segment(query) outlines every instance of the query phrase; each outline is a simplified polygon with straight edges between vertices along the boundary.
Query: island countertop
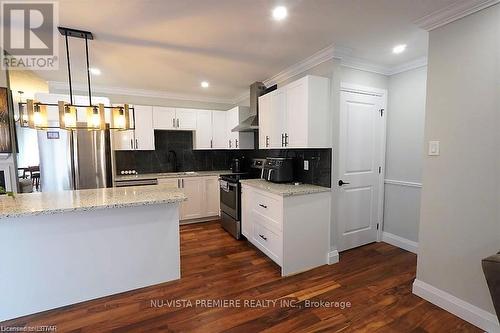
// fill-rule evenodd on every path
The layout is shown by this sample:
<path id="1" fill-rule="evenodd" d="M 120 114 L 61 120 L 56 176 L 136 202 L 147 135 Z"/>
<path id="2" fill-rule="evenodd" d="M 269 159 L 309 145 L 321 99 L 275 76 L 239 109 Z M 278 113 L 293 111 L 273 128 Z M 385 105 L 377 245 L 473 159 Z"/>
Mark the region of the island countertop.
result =
<path id="1" fill-rule="evenodd" d="M 186 200 L 186 196 L 178 189 L 173 188 L 166 185 L 150 185 L 148 186 L 138 186 L 130 187 L 77 190 L 54 192 L 47 192 L 20 194 L 16 194 L 15 197 L 4 196 L 0 196 L 0 219 L 47 214 L 52 214 L 75 211 L 83 211 L 110 208 L 131 207 L 145 205 L 150 205 L 166 203 L 176 203 Z"/>
<path id="2" fill-rule="evenodd" d="M 292 184 L 274 183 L 261 179 L 245 179 L 239 181 L 244 185 L 249 186 L 278 195 L 285 197 L 289 196 L 304 195 L 317 193 L 328 192 L 332 190 L 330 188 L 315 185 L 305 184 L 296 185 Z"/>

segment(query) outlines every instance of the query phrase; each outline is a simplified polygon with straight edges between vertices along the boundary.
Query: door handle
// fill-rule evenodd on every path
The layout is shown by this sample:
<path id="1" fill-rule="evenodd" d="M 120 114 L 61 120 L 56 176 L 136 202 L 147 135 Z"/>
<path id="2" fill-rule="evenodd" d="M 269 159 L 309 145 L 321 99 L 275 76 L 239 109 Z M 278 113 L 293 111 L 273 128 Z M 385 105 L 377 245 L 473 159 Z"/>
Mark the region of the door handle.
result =
<path id="1" fill-rule="evenodd" d="M 231 148 L 231 140 L 228 140 L 229 148 Z"/>
<path id="2" fill-rule="evenodd" d="M 260 234 L 259 235 L 263 240 L 267 241 L 267 237 L 264 236 Z"/>
<path id="3" fill-rule="evenodd" d="M 134 139 L 130 139 L 130 145 L 131 149 L 134 149 L 133 140 Z"/>
<path id="4" fill-rule="evenodd" d="M 259 206 L 267 209 L 268 207 L 266 205 L 260 204 L 259 205 Z"/>
<path id="5" fill-rule="evenodd" d="M 284 133 L 282 133 L 281 136 L 281 146 L 284 147 Z"/>
<path id="6" fill-rule="evenodd" d="M 180 179 L 178 179 L 177 184 L 178 182 L 177 187 L 180 188 L 181 188 L 180 183 Z"/>
<path id="7" fill-rule="evenodd" d="M 136 144 L 135 148 L 138 149 L 138 139 L 135 139 Z"/>
<path id="8" fill-rule="evenodd" d="M 235 148 L 238 148 L 238 139 L 235 139 Z"/>
<path id="9" fill-rule="evenodd" d="M 343 180 L 339 180 L 338 183 L 339 187 L 340 186 L 346 185 L 351 183 L 348 182 L 344 182 Z"/>
<path id="10" fill-rule="evenodd" d="M 285 133 L 285 147 L 289 146 L 288 145 L 288 137 L 289 137 L 287 133 Z"/>
<path id="11" fill-rule="evenodd" d="M 173 128 L 177 127 L 175 125 L 175 118 L 172 119 L 173 126 L 172 124 Z"/>
<path id="12" fill-rule="evenodd" d="M 211 139 L 210 142 L 210 148 L 213 148 L 213 139 Z"/>
<path id="13" fill-rule="evenodd" d="M 177 128 L 181 127 L 180 126 L 180 121 L 181 120 L 177 119 Z"/>
<path id="14" fill-rule="evenodd" d="M 266 136 L 266 143 L 265 141 L 266 147 L 269 147 L 269 136 Z"/>
<path id="15" fill-rule="evenodd" d="M 184 179 L 181 179 L 182 183 L 182 188 L 184 188 Z"/>

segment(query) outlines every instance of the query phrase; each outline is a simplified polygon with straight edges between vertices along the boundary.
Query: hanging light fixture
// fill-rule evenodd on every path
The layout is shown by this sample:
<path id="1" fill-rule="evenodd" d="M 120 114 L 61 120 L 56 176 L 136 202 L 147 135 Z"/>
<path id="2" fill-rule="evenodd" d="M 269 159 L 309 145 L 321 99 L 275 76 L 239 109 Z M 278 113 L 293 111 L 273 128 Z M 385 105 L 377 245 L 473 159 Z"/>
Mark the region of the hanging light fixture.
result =
<path id="1" fill-rule="evenodd" d="M 112 115 L 112 127 L 117 129 L 121 129 L 124 130 L 130 127 L 129 111 L 129 107 L 126 103 L 123 108 L 122 106 L 113 108 Z"/>
<path id="2" fill-rule="evenodd" d="M 62 129 L 73 129 L 77 127 L 77 114 L 76 107 L 70 105 L 62 101 L 58 101 L 59 115 L 59 127 Z"/>
<path id="3" fill-rule="evenodd" d="M 126 130 L 131 130 L 136 129 L 131 125 L 129 112 L 132 111 L 133 118 L 135 110 L 127 104 L 117 107 L 105 106 L 101 104 L 96 105 L 92 104 L 88 40 L 93 40 L 93 36 L 92 32 L 62 27 L 58 27 L 59 32 L 65 37 L 66 54 L 68 71 L 69 95 L 70 99 L 69 103 L 60 100 L 57 104 L 37 102 L 33 100 L 28 100 L 25 102 L 19 101 L 19 120 L 20 126 L 41 129 L 58 128 L 72 130 L 84 129 L 91 130 L 103 130 L 107 129 Z M 69 47 L 69 37 L 85 39 L 85 48 L 87 77 L 89 105 L 74 105 L 73 100 L 71 69 Z M 48 126 L 47 111 L 47 106 L 54 106 L 59 108 L 59 126 Z M 77 107 L 87 108 L 86 117 L 85 121 L 78 119 L 78 114 L 76 109 Z M 111 123 L 108 127 L 105 121 L 105 112 L 108 108 L 111 112 Z"/>

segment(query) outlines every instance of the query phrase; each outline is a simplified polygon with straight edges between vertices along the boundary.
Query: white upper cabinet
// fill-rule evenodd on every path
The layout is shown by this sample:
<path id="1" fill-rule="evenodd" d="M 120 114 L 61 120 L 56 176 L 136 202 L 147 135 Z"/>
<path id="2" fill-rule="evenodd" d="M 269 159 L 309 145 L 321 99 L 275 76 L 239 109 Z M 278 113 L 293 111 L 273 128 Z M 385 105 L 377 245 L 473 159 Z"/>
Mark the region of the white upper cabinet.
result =
<path id="1" fill-rule="evenodd" d="M 271 122 L 271 117 L 273 97 L 275 91 L 274 91 L 259 97 L 258 101 L 259 111 L 259 149 L 266 149 L 270 148 L 271 132 L 272 125 Z"/>
<path id="2" fill-rule="evenodd" d="M 226 122 L 228 135 L 228 139 L 229 149 L 254 149 L 254 132 L 232 132 L 232 129 L 238 125 L 242 121 L 249 117 L 249 107 L 238 106 L 228 111 L 227 110 Z"/>
<path id="3" fill-rule="evenodd" d="M 187 109 L 153 106 L 153 120 L 154 129 L 163 130 L 196 130 L 196 109 Z"/>
<path id="4" fill-rule="evenodd" d="M 153 106 L 153 123 L 154 129 L 163 130 L 172 130 L 176 128 L 176 108 L 165 107 Z"/>
<path id="5" fill-rule="evenodd" d="M 134 116 L 130 115 L 131 124 L 135 126 L 135 130 L 120 131 L 116 130 L 112 132 L 113 138 L 113 150 L 155 150 L 153 124 L 153 111 L 151 106 L 146 106 L 134 105 Z"/>
<path id="6" fill-rule="evenodd" d="M 176 129 L 181 130 L 196 130 L 197 126 L 197 119 L 196 114 L 197 110 L 195 109 L 183 109 L 177 108 L 176 111 Z"/>
<path id="7" fill-rule="evenodd" d="M 154 138 L 153 123 L 153 110 L 151 106 L 143 106 L 138 105 L 134 106 L 135 114 L 135 150 L 155 150 Z"/>
<path id="8" fill-rule="evenodd" d="M 259 130 L 264 132 L 259 136 L 259 148 L 331 148 L 331 119 L 329 107 L 330 84 L 328 78 L 313 76 L 306 76 L 259 98 Z"/>
<path id="9" fill-rule="evenodd" d="M 197 123 L 196 129 L 194 133 L 194 149 L 212 149 L 212 111 L 208 110 L 196 110 L 196 125 Z"/>
<path id="10" fill-rule="evenodd" d="M 228 135 L 226 118 L 227 112 L 225 111 L 212 111 L 212 149 L 229 149 L 229 140 Z"/>

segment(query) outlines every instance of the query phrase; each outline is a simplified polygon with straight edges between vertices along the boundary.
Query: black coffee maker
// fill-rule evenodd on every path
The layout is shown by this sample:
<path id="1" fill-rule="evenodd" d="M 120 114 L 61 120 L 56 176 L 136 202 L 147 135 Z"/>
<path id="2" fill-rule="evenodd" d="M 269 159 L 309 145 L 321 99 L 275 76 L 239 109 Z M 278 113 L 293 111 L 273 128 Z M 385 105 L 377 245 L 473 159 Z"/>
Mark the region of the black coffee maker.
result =
<path id="1" fill-rule="evenodd" d="M 234 158 L 231 163 L 230 167 L 232 172 L 235 173 L 241 173 L 242 171 L 242 160 L 239 158 Z"/>

